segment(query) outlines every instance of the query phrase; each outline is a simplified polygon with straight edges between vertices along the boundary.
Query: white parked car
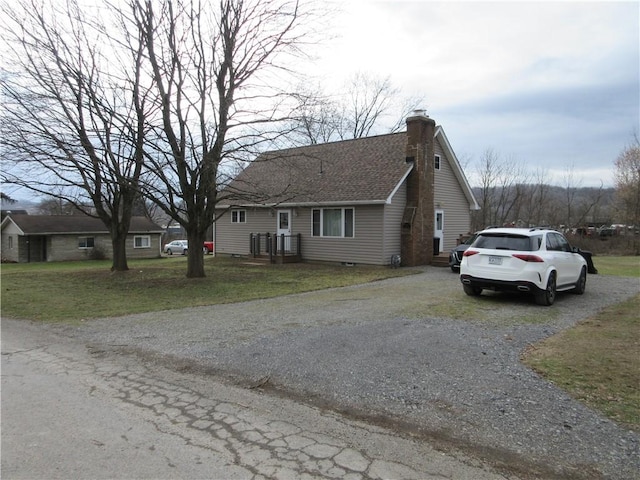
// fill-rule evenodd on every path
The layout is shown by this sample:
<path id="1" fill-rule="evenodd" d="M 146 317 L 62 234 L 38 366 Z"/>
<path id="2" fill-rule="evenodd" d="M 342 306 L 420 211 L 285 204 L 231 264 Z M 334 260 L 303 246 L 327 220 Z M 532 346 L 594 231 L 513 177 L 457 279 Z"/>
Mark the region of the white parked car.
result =
<path id="1" fill-rule="evenodd" d="M 464 253 L 460 268 L 460 280 L 467 295 L 476 296 L 481 294 L 483 289 L 528 292 L 533 294 L 537 303 L 541 305 L 551 305 L 555 300 L 557 291 L 571 291 L 577 294 L 584 294 L 587 277 L 587 262 L 578 248 L 573 248 L 562 234 L 554 230 L 537 228 L 494 228 L 481 231 L 474 241 Z"/>
<path id="2" fill-rule="evenodd" d="M 188 240 L 175 240 L 164 245 L 163 252 L 169 255 L 177 254 L 186 255 L 188 252 Z"/>

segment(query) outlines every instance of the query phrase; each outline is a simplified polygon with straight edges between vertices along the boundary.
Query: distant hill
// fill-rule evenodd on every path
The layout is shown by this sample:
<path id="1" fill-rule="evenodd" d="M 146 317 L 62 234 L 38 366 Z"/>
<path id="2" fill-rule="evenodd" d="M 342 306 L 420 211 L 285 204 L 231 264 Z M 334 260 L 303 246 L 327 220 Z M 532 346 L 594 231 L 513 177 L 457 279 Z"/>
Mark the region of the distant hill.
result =
<path id="1" fill-rule="evenodd" d="M 543 184 L 544 193 L 542 201 L 540 197 L 540 186 L 531 184 L 510 185 L 508 188 L 496 187 L 487 194 L 488 201 L 484 202 L 482 188 L 476 186 L 472 189 L 481 208 L 486 204 L 486 211 L 481 210 L 472 213 L 474 229 L 484 228 L 489 225 L 517 225 L 521 226 L 544 225 L 559 227 L 564 225 L 579 226 L 600 226 L 621 223 L 616 217 L 615 200 L 615 188 L 584 187 L 568 189 L 564 187 Z"/>
<path id="2" fill-rule="evenodd" d="M 30 214 L 38 214 L 38 203 L 32 201 L 20 199 L 16 199 L 14 203 L 3 201 L 0 202 L 0 207 L 2 211 L 16 211 L 20 210 L 25 211 Z"/>

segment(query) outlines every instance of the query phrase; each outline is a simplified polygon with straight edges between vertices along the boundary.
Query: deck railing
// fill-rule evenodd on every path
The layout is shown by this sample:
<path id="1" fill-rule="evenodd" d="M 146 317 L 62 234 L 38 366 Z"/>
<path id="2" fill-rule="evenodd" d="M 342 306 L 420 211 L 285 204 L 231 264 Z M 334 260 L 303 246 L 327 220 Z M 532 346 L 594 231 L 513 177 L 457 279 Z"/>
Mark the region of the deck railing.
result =
<path id="1" fill-rule="evenodd" d="M 280 261 L 297 261 L 301 260 L 301 234 L 290 235 L 267 233 L 250 233 L 250 253 L 254 258 L 268 256 L 272 264 Z"/>

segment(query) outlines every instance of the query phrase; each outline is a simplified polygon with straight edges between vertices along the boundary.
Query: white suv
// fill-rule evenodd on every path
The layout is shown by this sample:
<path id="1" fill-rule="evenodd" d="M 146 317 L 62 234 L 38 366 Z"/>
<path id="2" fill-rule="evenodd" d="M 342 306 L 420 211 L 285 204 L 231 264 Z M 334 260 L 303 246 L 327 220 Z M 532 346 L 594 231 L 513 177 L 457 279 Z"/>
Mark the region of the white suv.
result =
<path id="1" fill-rule="evenodd" d="M 578 294 L 584 293 L 586 285 L 587 263 L 577 248 L 573 248 L 562 234 L 553 230 L 537 228 L 494 228 L 481 231 L 473 243 L 464 253 L 460 268 L 460 280 L 467 295 L 479 296 L 483 289 L 529 292 L 534 294 L 536 302 L 541 305 L 553 305 L 557 291 L 570 290 Z"/>

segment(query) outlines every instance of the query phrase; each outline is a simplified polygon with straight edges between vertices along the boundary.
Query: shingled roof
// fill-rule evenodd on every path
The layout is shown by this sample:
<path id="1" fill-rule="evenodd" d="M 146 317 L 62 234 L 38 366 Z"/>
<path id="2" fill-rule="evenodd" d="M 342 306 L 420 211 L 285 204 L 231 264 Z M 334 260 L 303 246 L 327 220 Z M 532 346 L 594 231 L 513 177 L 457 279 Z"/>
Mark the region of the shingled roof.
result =
<path id="1" fill-rule="evenodd" d="M 11 220 L 25 235 L 77 234 L 107 234 L 108 230 L 101 220 L 91 217 L 83 215 L 21 215 L 9 215 L 3 220 L 2 225 Z M 138 216 L 132 218 L 129 233 L 162 233 L 162 229 L 150 220 L 144 217 Z"/>
<path id="2" fill-rule="evenodd" d="M 289 149 L 262 154 L 237 177 L 224 191 L 219 205 L 289 204 L 385 203 L 394 192 L 414 166 L 406 161 L 407 136 L 404 132 Z"/>

